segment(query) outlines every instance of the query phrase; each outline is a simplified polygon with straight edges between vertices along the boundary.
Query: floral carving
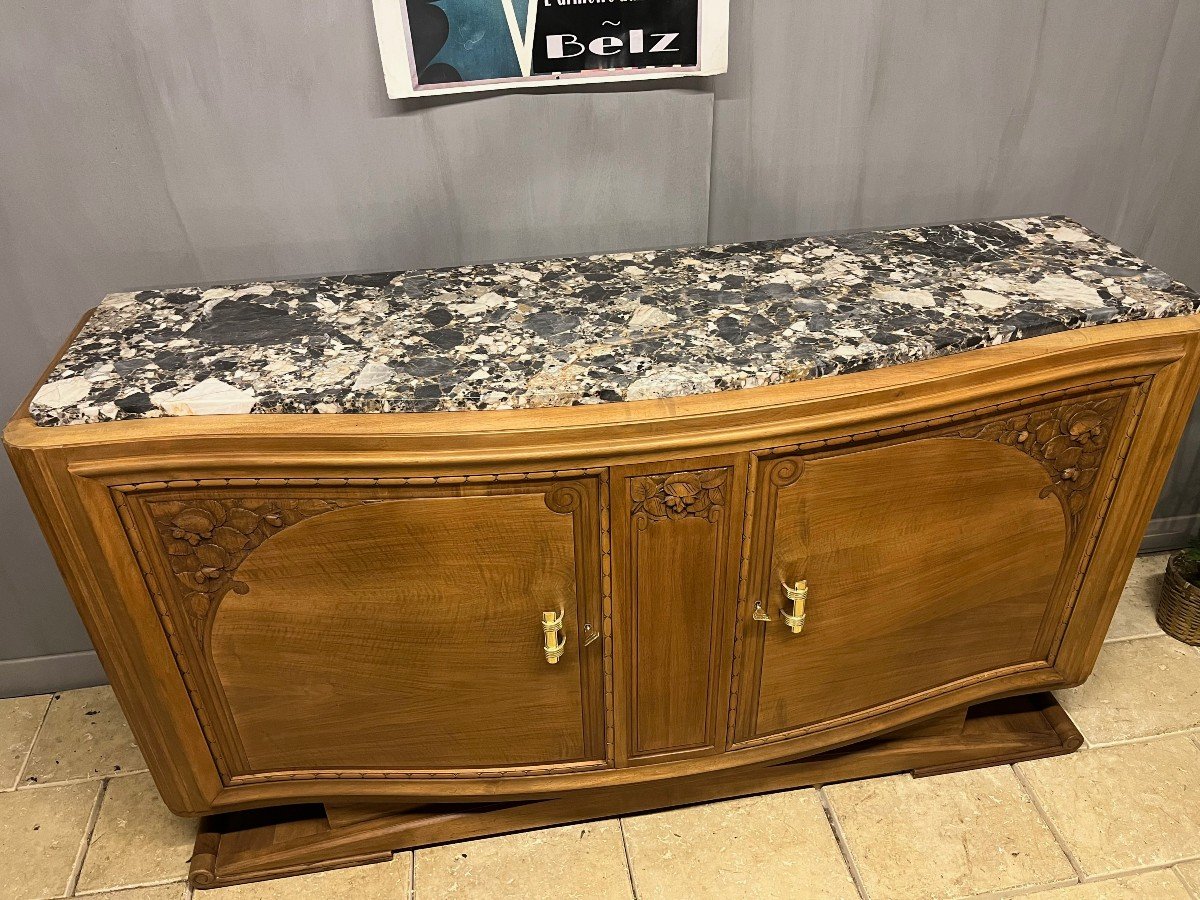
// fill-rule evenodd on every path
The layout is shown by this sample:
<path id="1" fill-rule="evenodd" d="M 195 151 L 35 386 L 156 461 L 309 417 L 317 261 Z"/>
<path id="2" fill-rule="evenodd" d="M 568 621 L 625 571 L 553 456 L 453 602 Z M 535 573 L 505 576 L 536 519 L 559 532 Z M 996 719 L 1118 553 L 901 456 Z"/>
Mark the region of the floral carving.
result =
<path id="1" fill-rule="evenodd" d="M 226 592 L 246 593 L 249 587 L 235 577 L 237 569 L 249 554 L 267 539 L 287 527 L 314 516 L 362 502 L 321 499 L 294 500 L 290 499 L 198 499 L 150 503 L 150 511 L 163 542 L 172 571 L 183 587 L 183 603 L 193 622 L 198 640 L 204 642 L 204 623 L 214 606 Z"/>
<path id="2" fill-rule="evenodd" d="M 1105 452 L 1123 405 L 1123 398 L 1110 396 L 1070 401 L 1058 405 L 1019 413 L 960 431 L 954 436 L 995 441 L 1022 451 L 1041 464 L 1051 477 L 1052 483 L 1043 490 L 1041 497 L 1057 494 L 1069 512 L 1073 524 L 1085 506 L 1092 487 L 1099 473 Z"/>
<path id="3" fill-rule="evenodd" d="M 715 522 L 726 502 L 726 485 L 729 469 L 706 470 L 637 477 L 630 480 L 633 519 L 643 524 L 664 519 L 676 520 L 691 517 L 700 517 Z"/>

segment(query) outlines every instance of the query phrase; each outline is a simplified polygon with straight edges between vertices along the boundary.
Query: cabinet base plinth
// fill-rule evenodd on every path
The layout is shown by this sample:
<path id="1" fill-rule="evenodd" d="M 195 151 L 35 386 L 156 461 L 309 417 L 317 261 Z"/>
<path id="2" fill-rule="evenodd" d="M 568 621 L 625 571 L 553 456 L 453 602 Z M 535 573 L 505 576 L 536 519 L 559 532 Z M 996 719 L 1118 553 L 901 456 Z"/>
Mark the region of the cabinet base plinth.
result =
<path id="1" fill-rule="evenodd" d="M 385 861 L 396 851 L 472 838 L 839 781 L 907 772 L 919 777 L 1071 753 L 1082 745 L 1083 738 L 1050 693 L 985 703 L 874 739 L 798 760 L 617 787 L 600 788 L 518 802 L 458 804 L 386 805 L 363 804 L 287 806 L 207 817 L 201 823 L 190 868 L 190 883 L 200 889 Z"/>

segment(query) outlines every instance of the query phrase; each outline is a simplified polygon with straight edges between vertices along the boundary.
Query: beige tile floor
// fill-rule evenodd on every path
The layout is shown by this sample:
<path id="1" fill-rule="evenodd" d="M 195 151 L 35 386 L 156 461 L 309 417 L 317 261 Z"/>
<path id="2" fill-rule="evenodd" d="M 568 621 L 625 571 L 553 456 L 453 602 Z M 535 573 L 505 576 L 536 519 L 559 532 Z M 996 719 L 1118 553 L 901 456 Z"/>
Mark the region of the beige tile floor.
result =
<path id="1" fill-rule="evenodd" d="M 389 863 L 201 893 L 196 900 L 446 898 L 798 898 L 804 900 L 943 898 L 1020 896 L 1064 900 L 1200 900 L 1200 651 L 1170 640 L 1157 629 L 1152 609 L 1165 559 L 1146 556 L 1135 565 L 1092 680 L 1059 696 L 1088 741 L 1086 749 L 1070 756 L 918 780 L 893 776 L 398 853 Z M 85 896 L 110 900 L 186 900 L 190 894 L 183 881 L 195 825 L 172 816 L 163 806 L 110 690 L 99 688 L 0 702 L 0 900 Z"/>

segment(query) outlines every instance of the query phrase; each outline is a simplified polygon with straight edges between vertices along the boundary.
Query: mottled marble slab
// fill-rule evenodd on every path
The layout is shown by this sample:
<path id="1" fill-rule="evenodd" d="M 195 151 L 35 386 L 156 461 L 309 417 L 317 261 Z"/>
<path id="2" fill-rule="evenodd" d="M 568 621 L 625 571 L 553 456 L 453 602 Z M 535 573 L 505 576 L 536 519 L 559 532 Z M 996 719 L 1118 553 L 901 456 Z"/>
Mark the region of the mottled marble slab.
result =
<path id="1" fill-rule="evenodd" d="M 692 395 L 803 380 L 894 365 L 1080 327 L 1192 314 L 1200 301 L 1190 289 L 1069 219 L 1047 217 L 856 233 L 826 237 L 302 280 L 118 293 L 107 296 L 33 399 L 31 413 L 39 425 L 226 413 L 352 413 L 549 407 Z"/>

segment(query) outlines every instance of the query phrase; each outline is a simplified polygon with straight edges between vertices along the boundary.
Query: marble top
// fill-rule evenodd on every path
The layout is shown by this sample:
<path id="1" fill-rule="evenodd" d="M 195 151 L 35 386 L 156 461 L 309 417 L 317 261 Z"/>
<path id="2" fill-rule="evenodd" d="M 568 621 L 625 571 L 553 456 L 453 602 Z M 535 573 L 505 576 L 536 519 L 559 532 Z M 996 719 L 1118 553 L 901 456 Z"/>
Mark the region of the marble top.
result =
<path id="1" fill-rule="evenodd" d="M 549 407 L 683 396 L 797 381 L 882 367 L 1085 326 L 1191 314 L 1200 306 L 1196 293 L 1068 218 L 1045 217 L 855 233 L 823 237 L 402 272 L 116 293 L 106 297 L 37 393 L 30 407 L 35 422 L 45 426 L 171 416 L 234 413 L 357 413 Z"/>

